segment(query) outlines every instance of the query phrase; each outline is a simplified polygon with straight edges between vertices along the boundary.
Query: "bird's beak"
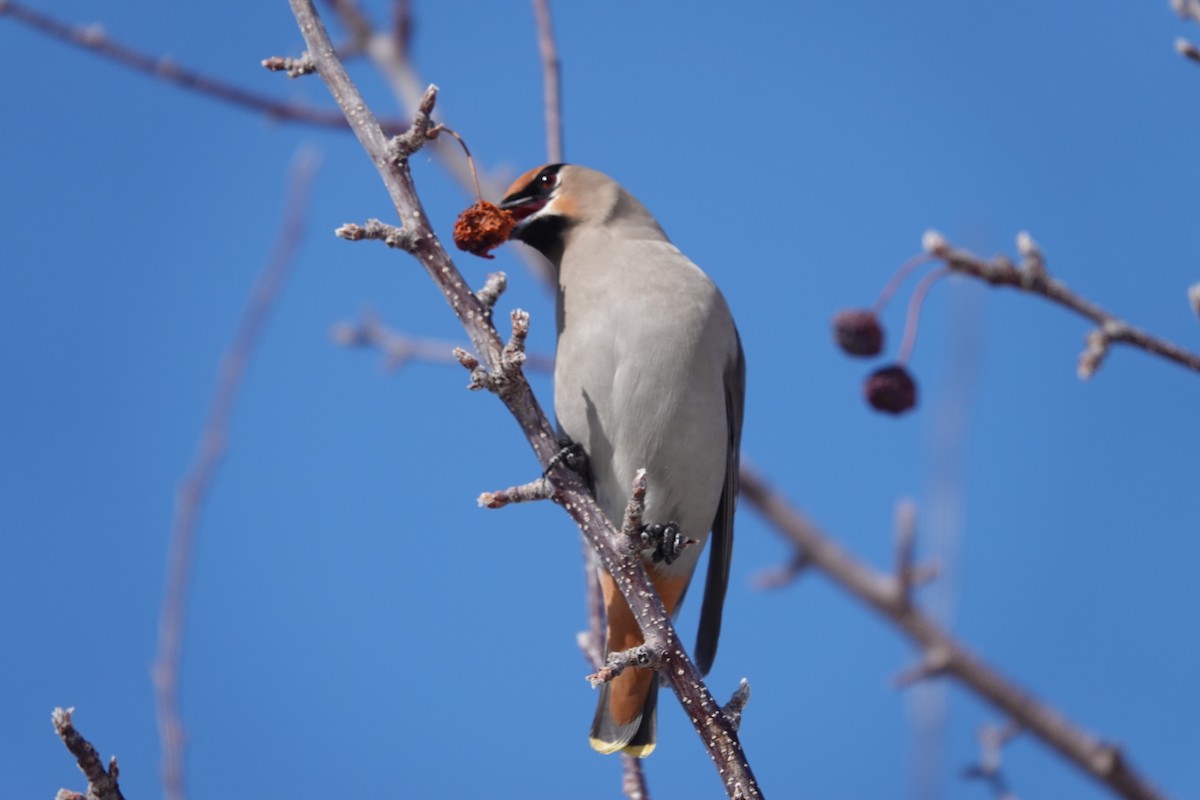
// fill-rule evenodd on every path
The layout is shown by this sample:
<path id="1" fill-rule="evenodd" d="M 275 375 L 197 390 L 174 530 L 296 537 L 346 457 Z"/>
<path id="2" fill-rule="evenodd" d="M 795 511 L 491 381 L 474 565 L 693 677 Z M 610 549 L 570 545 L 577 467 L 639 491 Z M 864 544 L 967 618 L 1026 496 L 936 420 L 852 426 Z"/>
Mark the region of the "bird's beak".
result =
<path id="1" fill-rule="evenodd" d="M 533 197 L 517 194 L 507 196 L 498 206 L 509 211 L 518 223 L 539 211 L 550 201 L 548 197 Z"/>
<path id="2" fill-rule="evenodd" d="M 509 235 L 509 239 L 521 239 L 523 231 L 534 221 L 533 217 L 549 203 L 550 198 L 543 196 L 533 196 L 515 193 L 508 196 L 500 203 L 499 207 L 510 212 L 516 223 Z"/>

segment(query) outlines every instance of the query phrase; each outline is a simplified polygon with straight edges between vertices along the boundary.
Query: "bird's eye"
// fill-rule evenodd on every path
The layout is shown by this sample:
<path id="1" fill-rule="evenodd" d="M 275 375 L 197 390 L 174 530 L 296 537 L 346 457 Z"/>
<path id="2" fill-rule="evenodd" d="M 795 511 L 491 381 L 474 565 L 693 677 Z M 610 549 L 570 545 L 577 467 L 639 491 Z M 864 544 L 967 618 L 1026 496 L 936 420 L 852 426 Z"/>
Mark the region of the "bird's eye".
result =
<path id="1" fill-rule="evenodd" d="M 538 177 L 538 182 L 539 188 L 543 191 L 548 191 L 554 188 L 558 181 L 557 173 L 544 173 Z"/>

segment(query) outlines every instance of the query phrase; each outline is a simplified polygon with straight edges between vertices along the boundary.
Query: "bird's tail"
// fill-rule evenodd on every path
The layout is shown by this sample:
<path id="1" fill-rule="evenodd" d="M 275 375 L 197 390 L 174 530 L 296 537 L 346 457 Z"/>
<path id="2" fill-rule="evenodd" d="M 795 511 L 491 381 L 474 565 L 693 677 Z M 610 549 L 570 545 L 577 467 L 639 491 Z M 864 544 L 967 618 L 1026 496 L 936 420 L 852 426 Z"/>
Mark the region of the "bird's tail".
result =
<path id="1" fill-rule="evenodd" d="M 602 686 L 589 737 L 591 747 L 601 753 L 609 754 L 622 751 L 637 758 L 647 757 L 656 747 L 656 733 L 657 699 L 659 685 L 657 671 L 632 667 Z"/>

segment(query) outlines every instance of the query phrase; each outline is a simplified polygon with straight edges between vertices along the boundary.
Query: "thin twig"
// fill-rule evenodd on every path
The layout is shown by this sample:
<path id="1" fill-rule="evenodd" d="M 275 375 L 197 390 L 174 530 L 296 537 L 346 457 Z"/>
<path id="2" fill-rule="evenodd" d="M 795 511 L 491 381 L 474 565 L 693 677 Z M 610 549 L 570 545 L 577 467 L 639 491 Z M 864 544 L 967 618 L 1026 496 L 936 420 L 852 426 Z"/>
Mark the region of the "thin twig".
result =
<path id="1" fill-rule="evenodd" d="M 530 502 L 551 499 L 553 492 L 553 486 L 546 478 L 539 478 L 528 483 L 498 491 L 481 493 L 477 500 L 479 506 L 491 509 L 499 509 L 511 504 Z"/>
<path id="2" fill-rule="evenodd" d="M 916 573 L 915 560 L 916 534 L 916 508 L 914 503 L 906 500 L 898 504 L 896 511 L 896 548 L 895 579 L 898 598 L 905 604 L 911 605 Z"/>
<path id="3" fill-rule="evenodd" d="M 261 65 L 269 71 L 282 71 L 292 78 L 296 78 L 315 73 L 315 66 L 305 53 L 298 57 L 271 57 L 262 60 Z"/>
<path id="4" fill-rule="evenodd" d="M 740 681 L 731 698 L 722 708 L 723 713 L 730 719 L 735 728 L 739 726 L 745 708 L 750 698 L 750 684 L 744 677 Z"/>
<path id="5" fill-rule="evenodd" d="M 98 25 L 76 26 L 61 21 L 20 3 L 4 0 L 0 5 L 0 16 L 7 16 L 39 32 L 160 80 L 266 116 L 272 119 L 345 130 L 349 127 L 343 115 L 336 111 L 285 102 L 269 96 L 257 93 L 180 66 L 166 57 L 153 56 L 111 39 Z M 383 124 L 388 131 L 394 133 L 405 128 L 406 124 L 387 119 Z"/>
<path id="6" fill-rule="evenodd" d="M 554 500 L 564 507 L 595 548 L 603 567 L 610 573 L 647 639 L 657 634 L 663 643 L 663 673 L 688 711 L 731 796 L 739 793 L 748 800 L 762 796 L 737 736 L 686 653 L 664 607 L 644 569 L 639 554 L 622 539 L 596 503 L 581 477 L 560 463 L 547 475 L 556 487 Z M 486 308 L 468 286 L 431 229 L 409 172 L 407 159 L 398 157 L 334 52 L 334 48 L 311 0 L 288 0 L 319 73 L 347 117 L 381 177 L 405 227 L 413 232 L 413 253 L 442 292 L 468 334 L 481 361 L 495 374 L 504 367 L 503 345 Z M 496 392 L 520 426 L 544 470 L 559 450 L 554 430 L 520 370 L 513 371 Z M 437 89 L 431 86 L 423 97 L 413 122 L 413 132 L 427 131 Z"/>
<path id="7" fill-rule="evenodd" d="M 411 336 L 389 326 L 379 320 L 372 313 L 364 313 L 358 322 L 340 322 L 332 328 L 332 337 L 337 343 L 349 347 L 373 347 L 386 357 L 388 369 L 398 369 L 412 362 L 439 363 L 454 363 L 456 359 L 453 350 L 462 343 Z M 541 354 L 528 354 L 522 367 L 543 373 L 553 373 L 554 357 Z"/>
<path id="8" fill-rule="evenodd" d="M 289 273 L 305 227 L 310 191 L 318 160 L 311 151 L 301 151 L 294 161 L 286 195 L 288 199 L 276 244 L 259 277 L 233 339 L 224 356 L 204 428 L 192 463 L 178 489 L 173 525 L 170 535 L 166 586 L 161 610 L 157 656 L 153 670 L 162 756 L 164 791 L 169 800 L 184 800 L 184 729 L 180 714 L 179 679 L 184 638 L 186 604 L 195 537 L 203 504 L 227 445 L 229 421 L 242 378 L 268 316 Z"/>
<path id="9" fill-rule="evenodd" d="M 74 708 L 55 708 L 52 714 L 52 719 L 56 732 L 67 748 L 75 756 L 78 766 L 88 780 L 86 800 L 124 800 L 118 784 L 119 769 L 116 758 L 111 757 L 107 770 L 93 745 L 77 731 L 73 724 L 72 715 Z M 86 796 L 63 789 L 59 792 L 58 797 L 84 798 Z"/>
<path id="10" fill-rule="evenodd" d="M 1200 49 L 1196 45 L 1184 38 L 1180 37 L 1175 40 L 1175 48 L 1178 54 L 1185 57 L 1194 62 L 1200 63 Z"/>
<path id="11" fill-rule="evenodd" d="M 325 0 L 325 5 L 335 12 L 343 26 L 347 28 L 354 46 L 360 50 L 366 50 L 369 40 L 375 33 L 373 24 L 359 6 L 356 0 Z"/>
<path id="12" fill-rule="evenodd" d="M 560 89 L 561 65 L 557 50 L 548 0 L 532 0 L 537 24 L 539 49 L 542 61 L 544 96 L 544 112 L 546 132 L 547 162 L 552 163 L 561 163 L 564 158 L 562 113 L 562 105 Z"/>
<path id="13" fill-rule="evenodd" d="M 643 766 L 643 760 L 622 752 L 621 757 L 623 771 L 622 790 L 628 800 L 650 800 L 650 796 Z"/>
<path id="14" fill-rule="evenodd" d="M 1028 263 L 1019 267 L 1003 256 L 986 261 L 968 252 L 949 245 L 941 235 L 934 231 L 925 233 L 924 248 L 927 253 L 941 260 L 953 271 L 974 277 L 993 285 L 1006 286 L 1037 295 L 1069 309 L 1095 323 L 1099 327 L 1093 333 L 1100 339 L 1090 344 L 1084 358 L 1093 357 L 1094 351 L 1115 342 L 1131 345 L 1174 362 L 1194 371 L 1200 371 L 1200 355 L 1186 350 L 1125 322 L 1094 303 L 1073 292 L 1063 282 L 1050 278 L 1043 269 L 1031 268 Z M 1085 369 L 1086 365 L 1081 363 L 1081 377 L 1089 377 L 1091 373 Z"/>
<path id="15" fill-rule="evenodd" d="M 586 538 L 581 536 L 581 542 L 585 576 L 586 596 L 585 606 L 587 610 L 588 629 L 577 634 L 577 642 L 585 658 L 593 669 L 599 669 L 604 660 L 605 624 L 605 614 L 603 600 L 594 552 Z"/>
<path id="16" fill-rule="evenodd" d="M 913 605 L 903 603 L 890 580 L 857 561 L 796 511 L 783 496 L 772 490 L 760 476 L 743 464 L 741 471 L 741 498 L 761 513 L 764 518 L 803 552 L 811 566 L 826 574 L 845 591 L 857 597 L 890 622 L 920 649 L 923 662 L 906 676 L 906 681 L 919 680 L 936 675 L 950 675 L 1022 726 L 1071 763 L 1120 796 L 1132 800 L 1162 800 L 1163 796 L 1126 761 L 1120 749 L 1081 730 L 1059 713 L 1027 693 L 970 652 L 934 620 Z"/>
<path id="17" fill-rule="evenodd" d="M 386 367 L 390 370 L 398 370 L 411 362 L 452 363 L 456 360 L 454 350 L 462 343 L 410 337 L 383 326 L 373 314 L 365 313 L 359 322 L 341 322 L 332 327 L 331 336 L 336 343 L 346 347 L 373 347 L 386 357 Z"/>
<path id="18" fill-rule="evenodd" d="M 752 585 L 759 590 L 773 590 L 789 585 L 795 582 L 810 564 L 808 557 L 798 547 L 786 565 L 761 570 L 752 580 Z"/>
<path id="19" fill-rule="evenodd" d="M 410 48 L 414 27 L 410 0 L 393 0 L 392 27 L 392 37 L 399 53 L 406 56 Z"/>
<path id="20" fill-rule="evenodd" d="M 986 725 L 979 732 L 980 756 L 978 762 L 962 770 L 965 779 L 982 781 L 991 788 L 996 800 L 1017 800 L 1016 794 L 1011 790 L 1002 768 L 1004 746 L 1023 731 L 1020 725 L 1011 721 L 1001 725 Z"/>
<path id="21" fill-rule="evenodd" d="M 1171 0 L 1171 4 L 1174 11 L 1182 18 L 1200 22 L 1200 0 Z"/>
<path id="22" fill-rule="evenodd" d="M 661 641 L 650 642 L 651 636 L 645 635 L 646 642 L 628 649 L 609 653 L 603 666 L 586 678 L 595 688 L 613 680 L 626 670 L 631 668 L 658 669 L 663 666 L 664 650 Z"/>

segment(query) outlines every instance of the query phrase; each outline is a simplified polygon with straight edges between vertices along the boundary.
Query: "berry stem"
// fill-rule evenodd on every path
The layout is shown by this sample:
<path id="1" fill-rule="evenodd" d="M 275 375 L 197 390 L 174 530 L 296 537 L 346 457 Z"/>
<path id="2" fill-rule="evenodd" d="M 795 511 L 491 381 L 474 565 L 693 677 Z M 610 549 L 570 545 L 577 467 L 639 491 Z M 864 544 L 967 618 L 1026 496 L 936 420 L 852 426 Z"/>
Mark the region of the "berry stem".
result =
<path id="1" fill-rule="evenodd" d="M 898 289 L 901 283 L 918 267 L 932 259 L 928 253 L 919 253 L 906 261 L 899 267 L 882 291 L 873 308 L 876 315 L 881 314 L 884 308 Z"/>
<path id="2" fill-rule="evenodd" d="M 919 322 L 921 307 L 929 290 L 936 281 L 950 273 L 950 268 L 944 266 L 929 273 L 923 277 L 914 290 L 910 300 L 905 325 L 904 337 L 900 349 L 897 363 L 906 366 L 915 345 Z"/>
<path id="3" fill-rule="evenodd" d="M 474 160 L 464 139 L 456 132 L 443 124 L 439 124 L 430 130 L 430 138 L 434 138 L 438 134 L 444 132 L 449 134 L 457 140 L 465 153 L 468 163 L 476 194 L 477 200 L 481 202 L 483 200 L 475 164 Z"/>

